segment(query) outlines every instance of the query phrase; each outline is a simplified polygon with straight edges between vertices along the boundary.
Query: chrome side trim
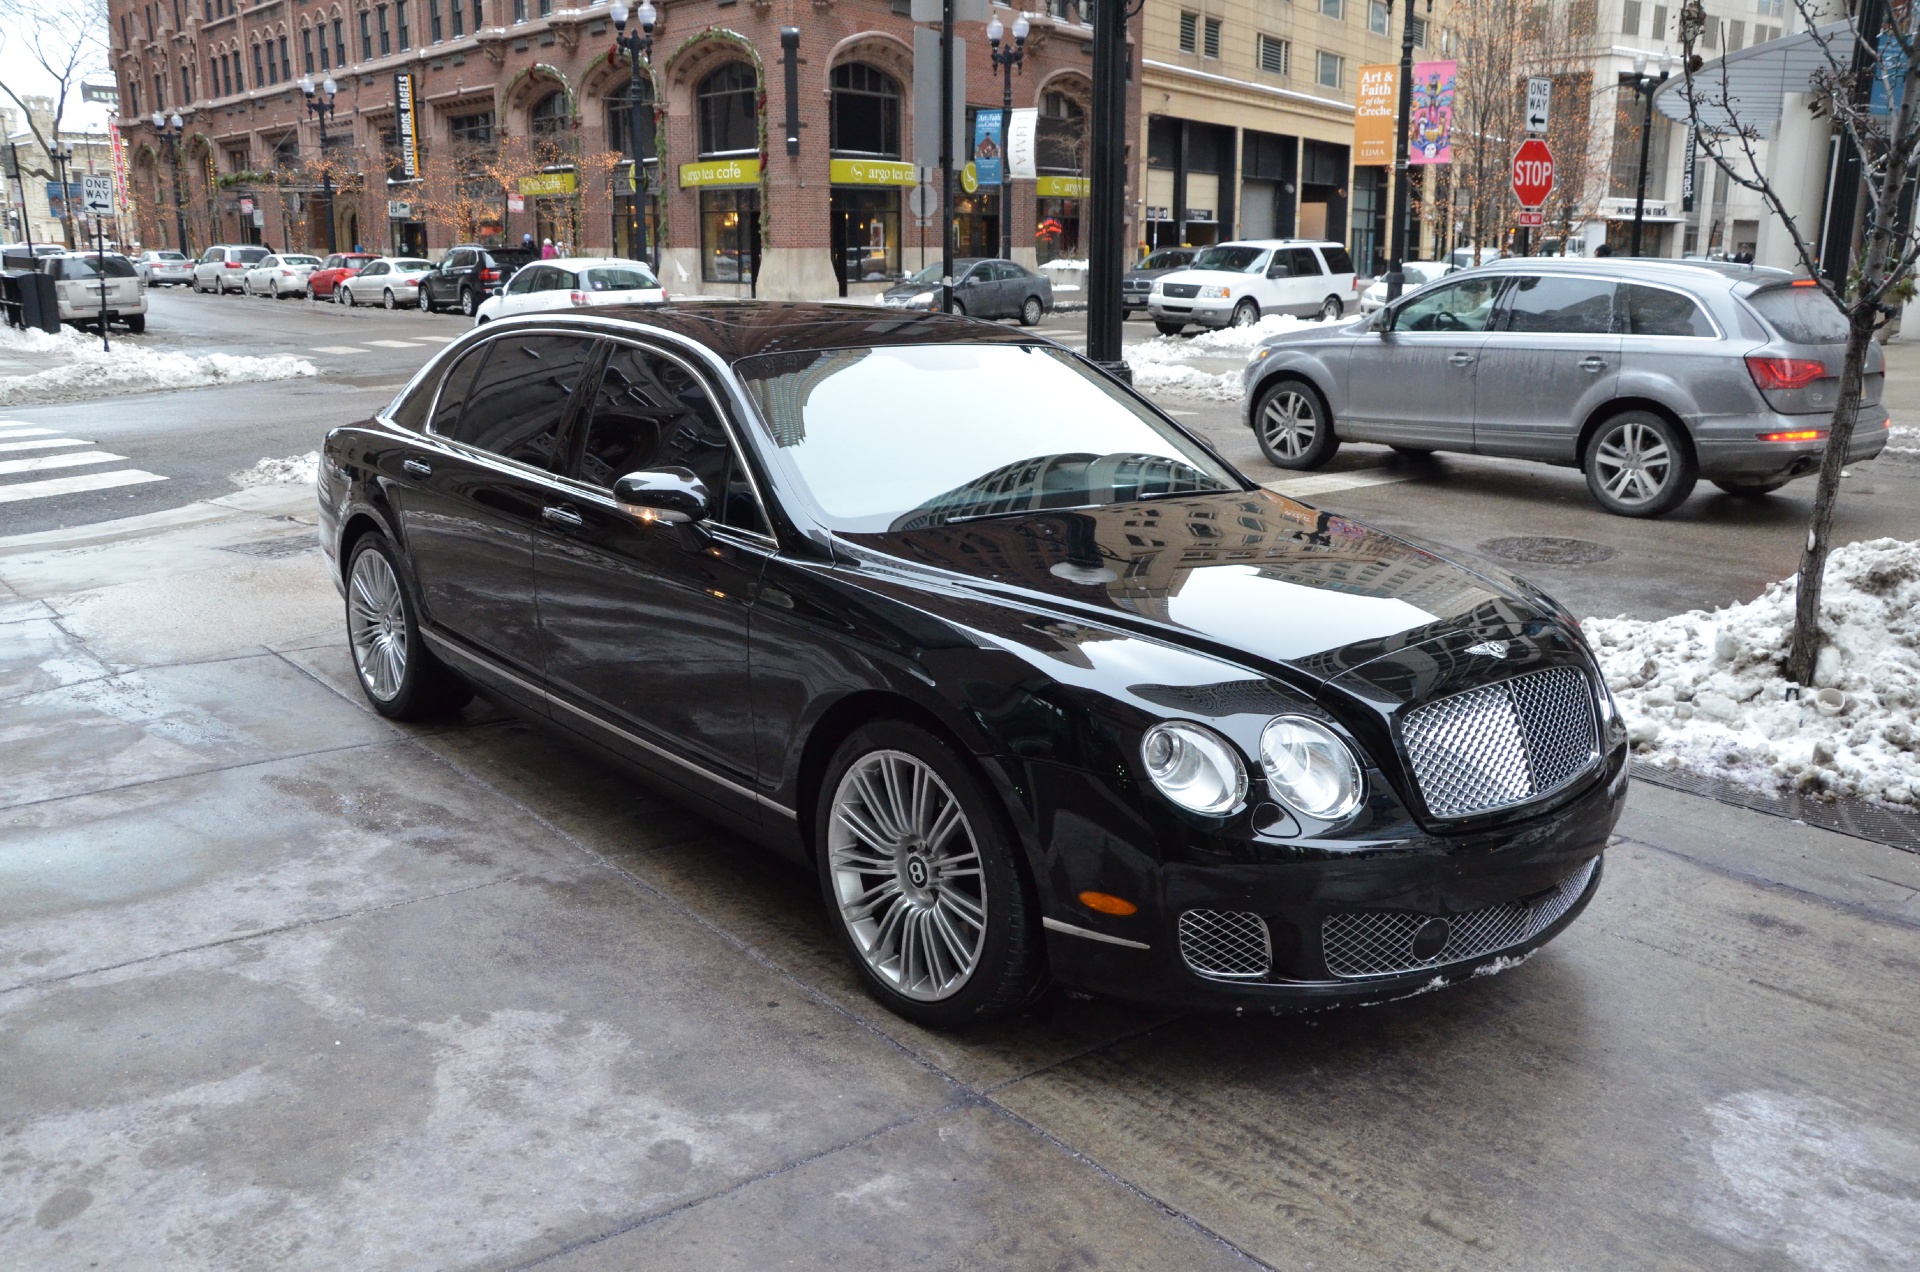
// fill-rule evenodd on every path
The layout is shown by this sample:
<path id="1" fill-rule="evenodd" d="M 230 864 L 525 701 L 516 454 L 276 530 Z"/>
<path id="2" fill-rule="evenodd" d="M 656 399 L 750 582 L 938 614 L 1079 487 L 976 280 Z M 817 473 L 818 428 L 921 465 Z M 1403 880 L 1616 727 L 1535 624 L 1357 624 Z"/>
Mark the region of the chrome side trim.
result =
<path id="1" fill-rule="evenodd" d="M 1148 944 L 1102 933 L 1073 925 L 1048 917 L 1043 917 L 1042 924 L 1045 929 L 1100 942 L 1113 944 L 1133 949 L 1146 950 L 1152 948 Z"/>
<path id="2" fill-rule="evenodd" d="M 711 783 L 758 804 L 789 819 L 797 821 L 796 811 L 605 720 L 504 668 L 490 659 L 455 645 L 439 634 L 423 629 L 421 634 L 437 655 L 474 664 L 486 672 L 512 682 L 540 700 L 566 711 Z"/>

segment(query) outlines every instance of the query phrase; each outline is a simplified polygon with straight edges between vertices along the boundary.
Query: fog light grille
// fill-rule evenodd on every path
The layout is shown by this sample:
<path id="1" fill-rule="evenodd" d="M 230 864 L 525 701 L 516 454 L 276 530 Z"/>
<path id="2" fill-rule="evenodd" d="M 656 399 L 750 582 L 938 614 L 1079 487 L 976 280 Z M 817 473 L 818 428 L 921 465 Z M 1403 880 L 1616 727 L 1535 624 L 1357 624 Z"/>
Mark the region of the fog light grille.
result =
<path id="1" fill-rule="evenodd" d="M 1585 890 L 1597 866 L 1598 858 L 1572 873 L 1555 888 L 1527 903 L 1511 902 L 1447 917 L 1448 938 L 1438 953 L 1424 959 L 1413 952 L 1415 937 L 1435 916 L 1403 912 L 1354 912 L 1329 915 L 1322 921 L 1322 958 L 1330 974 L 1343 979 L 1397 974 L 1464 961 L 1523 944 L 1564 916 Z"/>
<path id="2" fill-rule="evenodd" d="M 1599 755 L 1596 700 L 1585 672 L 1567 665 L 1543 670 L 1443 698 L 1407 714 L 1401 733 L 1420 790 L 1430 812 L 1437 817 L 1458 817 L 1517 805 L 1558 791 L 1590 767 Z"/>
<path id="3" fill-rule="evenodd" d="M 1270 936 L 1265 921 L 1255 913 L 1206 910 L 1188 910 L 1181 915 L 1179 922 L 1179 944 L 1183 959 L 1192 970 L 1203 977 L 1227 980 L 1262 979 L 1269 971 L 1272 959 Z"/>

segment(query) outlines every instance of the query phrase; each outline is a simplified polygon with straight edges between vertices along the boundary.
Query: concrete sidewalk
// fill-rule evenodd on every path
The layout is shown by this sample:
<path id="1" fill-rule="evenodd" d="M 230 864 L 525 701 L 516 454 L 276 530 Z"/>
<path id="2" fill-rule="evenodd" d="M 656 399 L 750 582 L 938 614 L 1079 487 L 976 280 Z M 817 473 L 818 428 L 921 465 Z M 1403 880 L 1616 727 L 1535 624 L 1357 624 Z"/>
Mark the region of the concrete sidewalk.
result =
<path id="1" fill-rule="evenodd" d="M 396 727 L 366 710 L 352 681 L 336 596 L 314 547 L 310 491 L 259 490 L 154 517 L 0 541 L 0 1263 L 3 1267 L 1213 1267 L 1901 1267 L 1920 1246 L 1920 1097 L 1912 1081 L 1920 943 L 1920 858 L 1672 792 L 1637 787 L 1597 903 L 1562 939 L 1512 973 L 1380 1008 L 1277 1021 L 1179 1016 L 1054 994 L 1018 1021 L 959 1035 L 917 1031 L 871 1004 L 834 946 L 814 881 L 483 704 L 435 728 Z"/>

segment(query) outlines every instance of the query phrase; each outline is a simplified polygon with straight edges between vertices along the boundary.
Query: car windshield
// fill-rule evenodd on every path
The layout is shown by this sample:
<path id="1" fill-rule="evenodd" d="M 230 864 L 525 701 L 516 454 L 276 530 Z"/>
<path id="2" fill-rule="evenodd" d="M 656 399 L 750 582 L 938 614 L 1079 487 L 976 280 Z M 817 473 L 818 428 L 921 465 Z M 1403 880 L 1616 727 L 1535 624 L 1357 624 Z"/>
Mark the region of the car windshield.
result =
<path id="1" fill-rule="evenodd" d="M 1193 260 L 1191 268 L 1198 270 L 1211 270 L 1225 272 L 1251 272 L 1266 255 L 1266 249 L 1248 246 L 1225 245 L 1207 248 L 1197 253 Z"/>
<path id="2" fill-rule="evenodd" d="M 1191 253 L 1180 251 L 1162 251 L 1154 253 L 1145 259 L 1137 268 L 1144 270 L 1155 270 L 1179 268 L 1191 261 Z"/>
<path id="3" fill-rule="evenodd" d="M 760 409 L 764 429 L 809 496 L 821 521 L 837 531 L 860 534 L 904 530 L 987 517 L 1243 489 L 1237 475 L 1112 381 L 1059 349 L 1030 345 L 966 344 L 848 349 L 759 356 L 738 365 Z M 910 423 L 894 410 L 876 409 L 886 404 L 911 409 Z"/>
<path id="4" fill-rule="evenodd" d="M 653 289 L 659 285 L 649 271 L 637 266 L 601 267 L 589 270 L 585 275 L 589 289 L 595 291 L 621 291 Z"/>
<path id="5" fill-rule="evenodd" d="M 942 277 L 942 268 L 940 263 L 936 262 L 911 275 L 906 281 L 916 284 L 929 285 L 938 285 Z M 956 261 L 954 276 L 956 282 L 966 274 L 968 267 Z"/>
<path id="6" fill-rule="evenodd" d="M 318 257 L 306 255 L 290 255 L 281 257 L 281 262 L 285 265 L 316 266 L 321 263 Z"/>
<path id="7" fill-rule="evenodd" d="M 1845 317 L 1831 299 L 1817 286 L 1789 285 L 1758 291 L 1747 297 L 1747 302 L 1787 341 L 1799 344 L 1842 344 L 1847 340 L 1848 328 Z"/>
<path id="8" fill-rule="evenodd" d="M 104 265 L 100 256 L 76 256 L 68 258 L 63 275 L 69 278 L 92 278 L 103 274 L 108 277 L 118 278 L 137 277 L 137 272 L 132 263 L 123 257 L 109 254 L 104 259 Z"/>

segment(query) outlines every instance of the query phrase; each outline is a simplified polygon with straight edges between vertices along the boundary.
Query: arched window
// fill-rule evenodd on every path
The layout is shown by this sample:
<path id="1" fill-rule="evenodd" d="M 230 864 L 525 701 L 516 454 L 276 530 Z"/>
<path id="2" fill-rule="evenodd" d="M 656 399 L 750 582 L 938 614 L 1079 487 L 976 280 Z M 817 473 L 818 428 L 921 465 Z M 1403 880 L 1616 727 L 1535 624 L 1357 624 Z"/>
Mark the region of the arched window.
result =
<path id="1" fill-rule="evenodd" d="M 636 101 L 640 107 L 639 155 L 644 160 L 653 159 L 655 155 L 656 132 L 651 109 L 653 100 L 652 85 L 644 76 L 638 83 L 638 93 L 634 92 L 635 85 L 630 78 L 621 80 L 617 92 L 606 99 L 608 148 L 623 156 L 629 153 L 629 135 L 633 105 Z"/>
<path id="2" fill-rule="evenodd" d="M 702 80 L 697 88 L 699 151 L 702 156 L 752 153 L 758 151 L 757 100 L 756 78 L 751 66 L 744 62 L 731 62 L 714 71 Z"/>
<path id="3" fill-rule="evenodd" d="M 529 111 L 529 128 L 532 135 L 550 137 L 563 134 L 569 130 L 571 125 L 571 115 L 566 93 L 561 90 L 554 90 L 538 100 Z"/>
<path id="4" fill-rule="evenodd" d="M 1064 93 L 1050 92 L 1043 95 L 1036 128 L 1036 166 L 1042 172 L 1079 175 L 1082 171 L 1085 148 L 1086 122 L 1085 111 L 1078 102 Z"/>
<path id="5" fill-rule="evenodd" d="M 897 158 L 900 154 L 900 87 L 893 77 L 867 63 L 851 62 L 834 68 L 831 75 L 830 150 L 841 153 Z"/>

